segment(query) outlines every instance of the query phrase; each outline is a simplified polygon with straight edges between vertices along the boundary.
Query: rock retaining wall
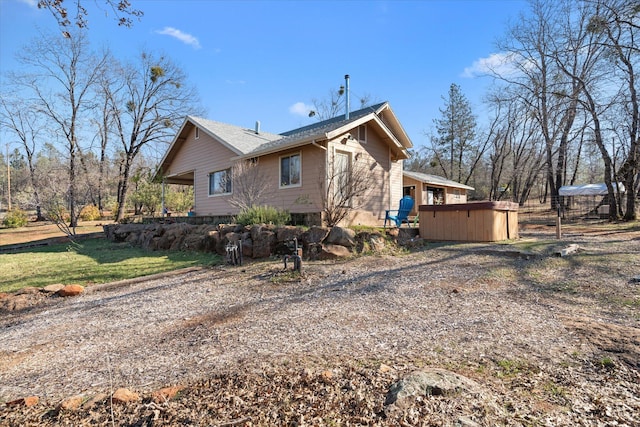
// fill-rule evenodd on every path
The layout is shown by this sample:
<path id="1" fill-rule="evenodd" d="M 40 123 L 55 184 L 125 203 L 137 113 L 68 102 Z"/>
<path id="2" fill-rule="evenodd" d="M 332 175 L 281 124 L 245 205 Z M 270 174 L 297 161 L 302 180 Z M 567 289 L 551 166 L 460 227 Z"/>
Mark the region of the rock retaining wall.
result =
<path id="1" fill-rule="evenodd" d="M 371 252 L 380 252 L 385 249 L 387 240 L 382 234 L 375 232 L 356 232 L 347 228 L 335 227 L 331 228 L 313 227 L 307 229 L 291 226 L 254 225 L 245 227 L 237 225 L 192 225 L 184 223 L 158 224 L 112 224 L 104 226 L 105 235 L 110 241 L 123 242 L 150 250 L 188 250 L 214 252 L 220 255 L 226 255 L 226 244 L 241 242 L 243 256 L 249 258 L 264 258 L 273 255 L 293 254 L 293 243 L 294 237 L 303 251 L 303 257 L 307 259 L 329 259 L 349 256 L 354 253 Z"/>

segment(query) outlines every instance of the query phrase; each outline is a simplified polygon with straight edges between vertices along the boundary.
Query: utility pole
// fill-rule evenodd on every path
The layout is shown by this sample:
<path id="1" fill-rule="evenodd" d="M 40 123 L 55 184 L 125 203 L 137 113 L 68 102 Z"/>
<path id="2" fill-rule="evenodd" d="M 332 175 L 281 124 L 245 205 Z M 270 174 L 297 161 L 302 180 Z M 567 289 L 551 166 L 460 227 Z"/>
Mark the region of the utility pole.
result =
<path id="1" fill-rule="evenodd" d="M 7 189 L 8 195 L 7 199 L 8 211 L 12 211 L 11 196 L 11 186 L 10 169 L 9 148 L 9 143 L 6 143 L 6 147 L 7 175 Z"/>

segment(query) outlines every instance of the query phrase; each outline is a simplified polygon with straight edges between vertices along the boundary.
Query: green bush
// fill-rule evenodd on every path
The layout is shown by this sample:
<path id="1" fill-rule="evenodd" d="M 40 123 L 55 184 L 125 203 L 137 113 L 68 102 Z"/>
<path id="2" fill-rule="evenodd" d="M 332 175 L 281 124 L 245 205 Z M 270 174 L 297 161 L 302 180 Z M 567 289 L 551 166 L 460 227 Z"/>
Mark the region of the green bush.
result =
<path id="1" fill-rule="evenodd" d="M 236 217 L 236 222 L 241 225 L 265 224 L 282 225 L 289 223 L 291 219 L 289 212 L 270 206 L 255 206 L 241 211 Z"/>
<path id="2" fill-rule="evenodd" d="M 93 205 L 87 205 L 81 210 L 80 215 L 81 220 L 86 221 L 93 221 L 101 219 L 101 215 L 99 210 L 97 206 Z"/>
<path id="3" fill-rule="evenodd" d="M 8 211 L 3 221 L 3 225 L 8 228 L 17 228 L 25 226 L 27 224 L 28 220 L 27 214 L 23 211 L 19 209 L 12 209 L 14 210 Z"/>

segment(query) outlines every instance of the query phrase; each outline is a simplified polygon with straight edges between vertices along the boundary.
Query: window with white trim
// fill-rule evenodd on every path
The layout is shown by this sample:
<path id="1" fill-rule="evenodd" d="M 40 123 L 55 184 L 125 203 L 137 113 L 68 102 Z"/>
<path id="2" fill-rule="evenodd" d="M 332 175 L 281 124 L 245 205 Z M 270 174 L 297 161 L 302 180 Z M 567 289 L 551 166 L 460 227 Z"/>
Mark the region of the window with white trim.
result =
<path id="1" fill-rule="evenodd" d="M 280 180 L 279 187 L 282 188 L 296 186 L 301 186 L 301 156 L 299 152 L 288 156 L 284 156 L 280 157 Z"/>
<path id="2" fill-rule="evenodd" d="M 209 174 L 209 196 L 222 195 L 226 194 L 230 194 L 232 190 L 231 181 L 231 169 L 227 169 L 219 171 L 213 172 Z"/>
<path id="3" fill-rule="evenodd" d="M 358 126 L 358 141 L 361 143 L 366 143 L 367 141 L 367 129 L 366 125 L 362 125 Z"/>
<path id="4" fill-rule="evenodd" d="M 199 139 L 199 128 L 197 127 L 195 127 L 195 137 L 194 137 L 196 140 Z"/>

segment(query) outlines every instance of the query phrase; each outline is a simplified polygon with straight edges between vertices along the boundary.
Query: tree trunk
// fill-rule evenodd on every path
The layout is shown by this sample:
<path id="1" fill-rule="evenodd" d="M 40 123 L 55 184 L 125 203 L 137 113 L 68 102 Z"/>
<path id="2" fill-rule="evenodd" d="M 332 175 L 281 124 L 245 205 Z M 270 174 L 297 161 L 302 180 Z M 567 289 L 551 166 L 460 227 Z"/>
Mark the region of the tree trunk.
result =
<path id="1" fill-rule="evenodd" d="M 133 157 L 128 153 L 125 158 L 119 184 L 118 201 L 118 208 L 116 217 L 116 221 L 120 221 L 123 220 L 125 215 L 129 180 L 131 167 L 133 159 Z"/>

